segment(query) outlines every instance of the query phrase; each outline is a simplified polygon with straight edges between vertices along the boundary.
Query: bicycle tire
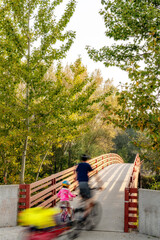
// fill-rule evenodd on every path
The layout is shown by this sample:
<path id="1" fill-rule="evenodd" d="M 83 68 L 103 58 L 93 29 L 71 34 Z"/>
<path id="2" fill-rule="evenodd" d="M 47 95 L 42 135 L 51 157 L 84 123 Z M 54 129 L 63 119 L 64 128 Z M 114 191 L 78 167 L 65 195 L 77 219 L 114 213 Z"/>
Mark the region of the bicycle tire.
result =
<path id="1" fill-rule="evenodd" d="M 95 202 L 93 207 L 92 208 L 90 213 L 85 222 L 85 229 L 88 230 L 93 230 L 99 223 L 101 218 L 102 212 L 102 208 L 100 203 L 99 202 Z"/>
<path id="2" fill-rule="evenodd" d="M 67 239 L 71 240 L 75 239 L 79 236 L 81 231 L 84 226 L 85 225 L 81 225 L 83 224 L 78 221 L 82 218 L 82 217 L 84 213 L 84 208 L 77 208 L 73 210 L 72 221 L 73 225 L 71 229 L 71 231 L 70 229 L 67 233 Z"/>

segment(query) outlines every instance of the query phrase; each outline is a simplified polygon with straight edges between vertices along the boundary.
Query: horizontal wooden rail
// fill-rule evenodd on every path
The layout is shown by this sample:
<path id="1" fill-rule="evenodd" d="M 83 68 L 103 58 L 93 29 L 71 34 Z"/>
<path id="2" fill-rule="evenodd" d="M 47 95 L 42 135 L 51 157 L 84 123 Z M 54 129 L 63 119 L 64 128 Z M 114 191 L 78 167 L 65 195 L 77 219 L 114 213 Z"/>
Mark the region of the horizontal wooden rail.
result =
<path id="1" fill-rule="evenodd" d="M 20 210 L 32 207 L 36 207 L 41 206 L 46 208 L 54 206 L 58 200 L 57 195 L 57 193 L 61 187 L 63 179 L 64 180 L 69 180 L 71 184 L 70 189 L 71 191 L 75 189 L 76 188 L 78 184 L 76 178 L 76 173 L 75 171 L 77 166 L 75 166 L 60 172 L 52 175 L 36 182 L 29 184 L 24 184 L 19 186 L 19 210 Z M 90 178 L 92 176 L 101 170 L 105 167 L 116 163 L 123 163 L 123 160 L 119 155 L 113 153 L 102 155 L 100 156 L 92 159 L 87 162 L 95 169 L 89 175 Z"/>

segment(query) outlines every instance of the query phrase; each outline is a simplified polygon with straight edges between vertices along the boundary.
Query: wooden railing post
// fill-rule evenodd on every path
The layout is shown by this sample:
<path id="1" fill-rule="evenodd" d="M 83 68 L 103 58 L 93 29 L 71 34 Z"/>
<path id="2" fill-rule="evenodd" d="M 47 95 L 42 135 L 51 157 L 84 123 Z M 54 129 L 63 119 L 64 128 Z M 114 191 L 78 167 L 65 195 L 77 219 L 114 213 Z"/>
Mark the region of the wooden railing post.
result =
<path id="1" fill-rule="evenodd" d="M 56 190 L 54 186 L 56 183 L 56 178 L 54 178 L 52 179 L 52 183 L 54 190 L 53 188 L 52 195 L 55 196 L 56 194 Z M 53 208 L 56 204 L 56 200 L 55 198 L 52 202 L 52 206 Z"/>
<path id="2" fill-rule="evenodd" d="M 96 164 L 96 173 L 98 173 L 97 167 L 99 166 Z M 96 158 L 95 163 L 97 163 L 97 159 Z"/>
<path id="3" fill-rule="evenodd" d="M 75 183 L 73 188 L 74 192 L 77 186 L 76 181 L 77 183 L 77 176 L 76 169 L 75 167 L 74 174 L 75 174 L 74 183 Z"/>
<path id="4" fill-rule="evenodd" d="M 104 164 L 103 155 L 102 158 L 102 169 L 104 169 Z"/>
<path id="5" fill-rule="evenodd" d="M 129 200 L 129 188 L 125 188 L 125 198 L 124 213 L 125 218 L 124 225 L 124 232 L 128 232 L 128 214 Z"/>

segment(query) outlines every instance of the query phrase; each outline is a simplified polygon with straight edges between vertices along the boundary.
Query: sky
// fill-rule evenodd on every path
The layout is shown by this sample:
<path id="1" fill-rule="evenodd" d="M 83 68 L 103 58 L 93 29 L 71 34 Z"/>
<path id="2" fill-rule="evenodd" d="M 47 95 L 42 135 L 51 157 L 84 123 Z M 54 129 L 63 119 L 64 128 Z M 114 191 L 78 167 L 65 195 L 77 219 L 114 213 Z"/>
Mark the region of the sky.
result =
<path id="1" fill-rule="evenodd" d="M 124 83 L 129 81 L 127 73 L 116 67 L 110 67 L 106 68 L 102 62 L 97 63 L 90 59 L 85 49 L 86 45 L 99 49 L 104 46 L 110 46 L 113 44 L 113 40 L 106 37 L 105 34 L 105 29 L 104 22 L 102 16 L 98 13 L 101 8 L 101 0 L 77 0 L 78 3 L 75 12 L 68 25 L 67 29 L 76 31 L 76 38 L 73 44 L 67 54 L 66 58 L 61 61 L 63 65 L 74 63 L 77 58 L 81 57 L 83 65 L 87 67 L 89 73 L 92 73 L 95 69 L 99 69 L 104 80 L 113 79 L 113 85 L 118 86 L 120 82 Z M 62 8 L 59 8 L 58 12 L 62 14 Z"/>

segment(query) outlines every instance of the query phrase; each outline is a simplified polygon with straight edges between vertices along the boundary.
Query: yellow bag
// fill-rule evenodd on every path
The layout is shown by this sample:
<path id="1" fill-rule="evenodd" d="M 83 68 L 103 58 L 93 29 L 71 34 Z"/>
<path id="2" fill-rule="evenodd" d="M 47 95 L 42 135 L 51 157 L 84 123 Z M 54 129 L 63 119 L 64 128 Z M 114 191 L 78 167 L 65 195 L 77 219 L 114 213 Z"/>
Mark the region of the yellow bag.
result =
<path id="1" fill-rule="evenodd" d="M 36 208 L 30 208 L 23 211 L 19 213 L 18 220 L 19 225 L 24 226 L 33 226 L 39 229 L 56 226 L 57 225 L 56 218 L 57 215 L 60 215 L 61 211 L 61 209 L 56 207 L 47 209 L 39 207 L 34 207 Z"/>

